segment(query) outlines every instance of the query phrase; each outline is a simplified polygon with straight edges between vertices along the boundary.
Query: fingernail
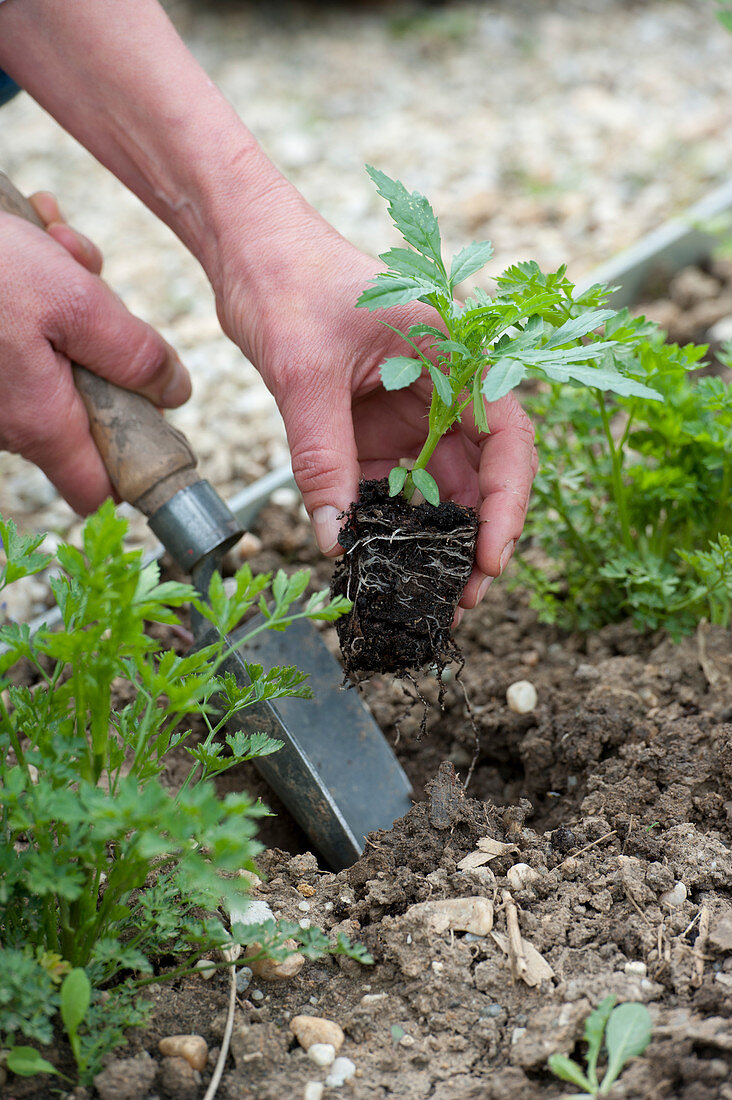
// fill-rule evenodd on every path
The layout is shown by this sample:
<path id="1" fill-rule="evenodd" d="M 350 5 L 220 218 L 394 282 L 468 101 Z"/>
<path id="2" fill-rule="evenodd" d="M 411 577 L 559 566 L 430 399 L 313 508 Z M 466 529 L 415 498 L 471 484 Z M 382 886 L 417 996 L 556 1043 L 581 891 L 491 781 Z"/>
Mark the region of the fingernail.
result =
<path id="1" fill-rule="evenodd" d="M 170 377 L 161 397 L 162 404 L 167 407 L 176 407 L 182 404 L 191 396 L 191 381 L 187 370 L 176 356 L 171 365 Z"/>
<path id="2" fill-rule="evenodd" d="M 487 576 L 481 583 L 477 590 L 476 599 L 476 606 L 482 601 L 486 593 L 492 582 L 493 578 Z"/>
<path id="3" fill-rule="evenodd" d="M 332 506 L 322 506 L 314 509 L 311 518 L 317 543 L 321 552 L 327 554 L 337 545 L 339 530 L 338 510 Z"/>
<path id="4" fill-rule="evenodd" d="M 503 573 L 512 555 L 516 541 L 515 539 L 508 542 L 501 553 L 499 564 L 500 573 Z"/>

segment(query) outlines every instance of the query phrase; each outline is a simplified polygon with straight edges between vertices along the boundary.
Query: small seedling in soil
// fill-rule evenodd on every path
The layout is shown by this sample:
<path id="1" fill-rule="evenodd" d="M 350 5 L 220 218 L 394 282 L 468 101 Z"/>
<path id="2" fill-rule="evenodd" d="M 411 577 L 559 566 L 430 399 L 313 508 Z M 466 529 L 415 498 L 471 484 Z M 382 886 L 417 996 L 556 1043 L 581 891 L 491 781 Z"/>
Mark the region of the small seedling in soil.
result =
<path id="1" fill-rule="evenodd" d="M 334 574 L 333 592 L 353 601 L 353 609 L 337 626 L 347 672 L 355 678 L 378 671 L 404 673 L 432 663 L 441 669 L 458 654 L 450 633 L 454 612 L 473 565 L 479 518 L 473 508 L 440 500 L 438 484 L 426 468 L 440 442 L 463 418 L 471 418 L 479 432 L 489 432 L 485 405 L 506 395 L 530 375 L 628 395 L 658 398 L 654 390 L 624 373 L 623 355 L 637 338 L 633 332 L 610 338 L 597 332 L 614 316 L 614 311 L 596 307 L 602 299 L 601 287 L 577 294 L 562 270 L 545 276 L 534 262 L 516 264 L 498 277 L 495 296 L 478 289 L 464 303 L 454 299 L 457 286 L 483 268 L 493 252 L 489 241 L 474 242 L 458 252 L 448 267 L 443 259 L 438 221 L 427 199 L 371 167 L 367 170 L 388 205 L 391 217 L 406 243 L 381 255 L 386 268 L 361 295 L 357 304 L 374 311 L 419 301 L 434 308 L 434 323 L 421 323 L 401 332 L 409 353 L 387 359 L 381 366 L 381 379 L 388 392 L 408 387 L 426 372 L 433 383 L 423 444 L 418 454 L 391 470 L 387 480 L 362 483 L 360 498 L 347 512 L 339 540 L 347 553 Z M 417 489 L 427 502 L 411 509 Z"/>
<path id="2" fill-rule="evenodd" d="M 584 1092 L 571 1094 L 564 1100 L 590 1100 L 608 1095 L 614 1083 L 627 1063 L 644 1052 L 651 1040 L 652 1020 L 645 1005 L 634 1003 L 625 1003 L 615 1007 L 615 996 L 611 995 L 604 999 L 595 1011 L 588 1016 L 585 1022 L 584 1038 L 588 1045 L 585 1071 L 573 1060 L 564 1055 L 555 1054 L 550 1057 L 548 1063 L 550 1070 L 558 1077 L 582 1088 Z M 598 1062 L 604 1039 L 607 1056 L 607 1066 L 601 1083 L 598 1074 Z"/>

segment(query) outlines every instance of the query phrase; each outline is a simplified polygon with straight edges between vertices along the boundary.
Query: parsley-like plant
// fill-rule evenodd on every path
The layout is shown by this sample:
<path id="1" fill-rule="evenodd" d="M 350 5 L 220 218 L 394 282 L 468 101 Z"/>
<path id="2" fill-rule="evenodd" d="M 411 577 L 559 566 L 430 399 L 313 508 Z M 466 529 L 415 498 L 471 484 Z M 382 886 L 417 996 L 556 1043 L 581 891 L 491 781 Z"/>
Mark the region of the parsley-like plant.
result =
<path id="1" fill-rule="evenodd" d="M 349 604 L 322 591 L 304 600 L 308 572 L 255 576 L 247 565 L 238 571 L 230 593 L 215 573 L 205 602 L 190 585 L 160 581 L 158 563 L 142 564 L 141 552 L 124 549 L 125 526 L 109 501 L 85 524 L 82 550 L 66 544 L 57 549 L 58 571 L 50 582 L 62 616 L 61 628 L 30 633 L 29 625 L 6 622 L 0 634 L 0 812 L 0 1045 L 11 1048 L 8 1065 L 20 1074 L 50 1071 L 36 1049 L 16 1044 L 17 1035 L 43 1045 L 51 1041 L 53 1016 L 60 1012 L 83 1082 L 90 1081 L 106 1048 L 122 1041 L 123 1028 L 145 1018 L 136 994 L 153 973 L 153 960 L 165 954 L 178 961 L 172 975 L 188 972 L 205 951 L 232 943 L 231 921 L 216 913 L 243 909 L 248 882 L 233 872 L 254 866 L 256 823 L 267 810 L 244 792 L 217 797 L 211 778 L 233 765 L 276 750 L 280 745 L 262 734 L 226 733 L 228 717 L 252 704 L 285 696 L 310 696 L 304 675 L 292 666 L 270 669 L 248 662 L 248 685 L 217 673 L 228 652 L 227 635 L 251 606 L 259 605 L 265 621 L 251 630 L 284 628 L 296 618 L 334 620 Z M 146 622 L 177 624 L 176 608 L 189 601 L 216 627 L 216 641 L 184 656 L 162 648 L 146 629 Z M 49 565 L 39 548 L 43 536 L 20 536 L 12 522 L 0 521 L 4 563 L 0 569 L 0 589 Z M 168 753 L 176 747 L 190 757 L 189 773 L 177 792 L 160 782 Z M 331 947 L 321 933 L 287 928 L 310 955 L 354 950 L 343 939 Z M 185 720 L 197 714 L 207 730 L 201 744 L 191 744 Z M 259 940 L 277 950 L 281 933 L 274 927 Z M 20 679 L 9 674 L 20 661 L 26 670 Z"/>

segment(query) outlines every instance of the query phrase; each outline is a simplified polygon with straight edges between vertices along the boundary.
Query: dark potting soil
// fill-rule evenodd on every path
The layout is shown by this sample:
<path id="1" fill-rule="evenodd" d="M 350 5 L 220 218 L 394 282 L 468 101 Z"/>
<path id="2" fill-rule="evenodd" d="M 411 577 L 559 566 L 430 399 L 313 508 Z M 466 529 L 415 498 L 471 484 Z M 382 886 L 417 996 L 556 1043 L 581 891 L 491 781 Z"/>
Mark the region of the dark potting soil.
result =
<path id="1" fill-rule="evenodd" d="M 454 612 L 472 569 L 478 528 L 476 511 L 448 501 L 435 506 L 425 502 L 413 508 L 401 495 L 390 497 L 387 479 L 361 481 L 358 500 L 346 512 L 339 539 L 346 552 L 334 569 L 332 594 L 346 596 L 354 603 L 351 611 L 336 623 L 345 670 L 355 681 L 378 672 L 400 674 L 434 665 L 441 670 L 460 656 L 451 631 Z"/>

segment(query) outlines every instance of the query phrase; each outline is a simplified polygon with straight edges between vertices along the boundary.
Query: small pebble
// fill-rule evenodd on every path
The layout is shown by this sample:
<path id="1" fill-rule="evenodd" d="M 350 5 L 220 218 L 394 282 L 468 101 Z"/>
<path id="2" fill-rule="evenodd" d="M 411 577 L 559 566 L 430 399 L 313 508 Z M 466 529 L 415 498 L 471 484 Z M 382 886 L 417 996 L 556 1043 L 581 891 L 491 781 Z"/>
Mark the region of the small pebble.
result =
<path id="1" fill-rule="evenodd" d="M 329 1043 L 323 1043 L 315 1042 L 307 1050 L 307 1057 L 316 1065 L 320 1067 L 331 1066 L 335 1059 L 335 1047 Z"/>
<path id="2" fill-rule="evenodd" d="M 303 1095 L 303 1100 L 321 1100 L 324 1090 L 324 1085 L 318 1081 L 310 1081 L 306 1083 Z"/>
<path id="3" fill-rule="evenodd" d="M 414 1045 L 415 1039 L 411 1035 L 405 1034 L 399 1041 L 399 1045 L 403 1047 L 408 1048 Z"/>
<path id="4" fill-rule="evenodd" d="M 346 1057 L 340 1057 L 335 1060 L 325 1083 L 327 1087 L 338 1088 L 342 1086 L 347 1080 L 354 1076 L 356 1067 L 353 1061 Z"/>
<path id="5" fill-rule="evenodd" d="M 194 1069 L 200 1072 L 206 1067 L 208 1056 L 208 1045 L 202 1036 L 194 1034 L 183 1034 L 165 1037 L 159 1041 L 158 1048 L 161 1054 L 172 1057 L 182 1057 Z"/>
<path id="6" fill-rule="evenodd" d="M 203 979 L 207 980 L 211 979 L 216 972 L 217 968 L 215 964 L 211 960 L 205 959 L 199 959 L 196 964 L 196 969 L 198 969 Z"/>
<path id="7" fill-rule="evenodd" d="M 316 892 L 315 888 L 307 882 L 300 882 L 297 887 L 298 892 L 302 894 L 306 898 L 314 896 Z"/>
<path id="8" fill-rule="evenodd" d="M 301 912 L 308 913 L 310 910 L 310 903 L 304 900 L 298 903 L 298 908 Z"/>
<path id="9" fill-rule="evenodd" d="M 660 895 L 660 902 L 670 908 L 680 907 L 687 900 L 687 888 L 683 882 L 677 881 L 673 887 Z"/>
<path id="10" fill-rule="evenodd" d="M 626 963 L 624 967 L 624 972 L 626 976 L 640 978 L 645 978 L 647 974 L 647 967 L 644 962 L 632 960 Z"/>
<path id="11" fill-rule="evenodd" d="M 251 968 L 244 966 L 239 969 L 236 974 L 236 988 L 238 993 L 242 994 L 247 990 L 251 982 L 253 975 Z"/>
<path id="12" fill-rule="evenodd" d="M 331 1044 L 337 1054 L 346 1038 L 342 1029 L 336 1022 L 318 1016 L 298 1015 L 291 1020 L 290 1027 L 300 1046 L 307 1050 L 314 1044 Z"/>
<path id="13" fill-rule="evenodd" d="M 299 920 L 298 924 L 301 929 L 306 930 L 311 927 L 311 922 L 310 918 L 303 917 Z"/>
<path id="14" fill-rule="evenodd" d="M 527 680 L 521 680 L 513 683 L 509 686 L 506 692 L 506 698 L 509 709 L 513 712 L 519 714 L 524 714 L 529 713 L 535 709 L 538 701 L 538 696 L 534 684 Z"/>
<path id="15" fill-rule="evenodd" d="M 480 1015 L 489 1018 L 495 1018 L 502 1014 L 503 1010 L 502 1006 L 497 1003 L 493 1003 L 480 1010 Z"/>
<path id="16" fill-rule="evenodd" d="M 254 989 L 251 994 L 251 998 L 256 1001 L 262 1001 L 264 998 L 264 993 L 258 989 Z"/>
<path id="17" fill-rule="evenodd" d="M 511 888 L 516 891 L 524 890 L 528 888 L 541 877 L 539 872 L 526 863 L 516 863 L 507 872 L 507 879 Z"/>

